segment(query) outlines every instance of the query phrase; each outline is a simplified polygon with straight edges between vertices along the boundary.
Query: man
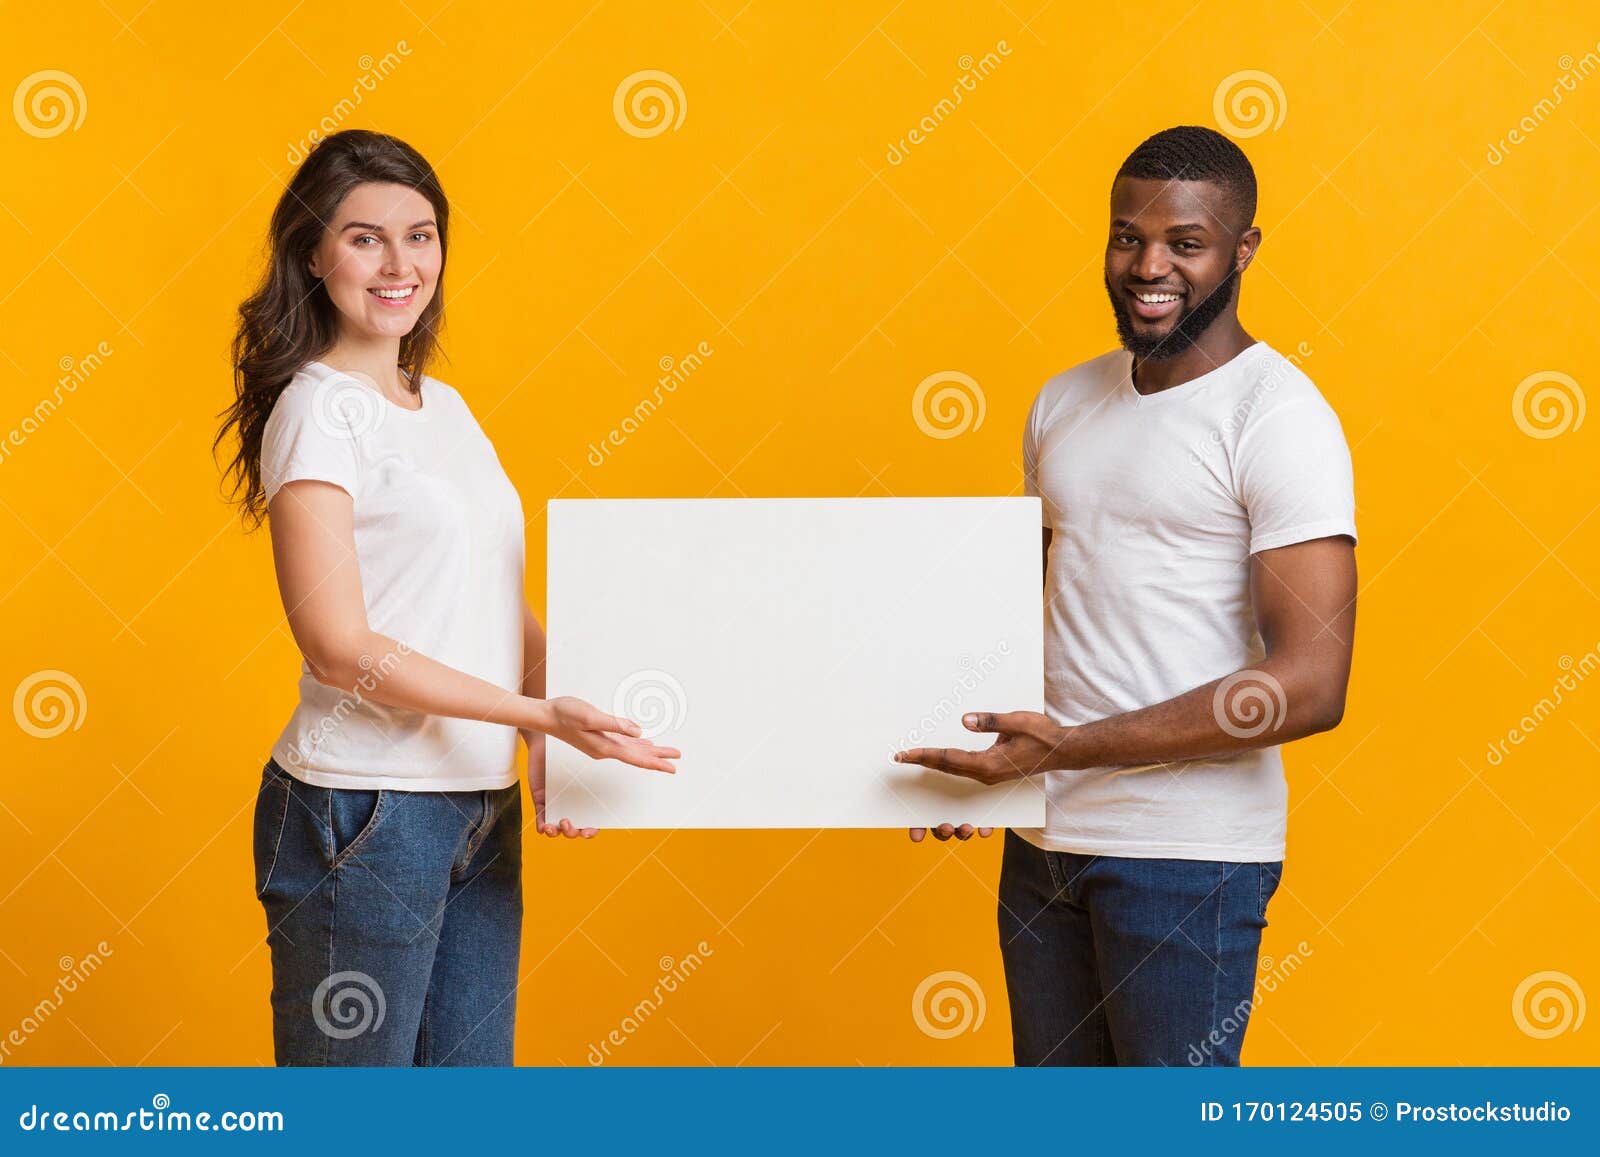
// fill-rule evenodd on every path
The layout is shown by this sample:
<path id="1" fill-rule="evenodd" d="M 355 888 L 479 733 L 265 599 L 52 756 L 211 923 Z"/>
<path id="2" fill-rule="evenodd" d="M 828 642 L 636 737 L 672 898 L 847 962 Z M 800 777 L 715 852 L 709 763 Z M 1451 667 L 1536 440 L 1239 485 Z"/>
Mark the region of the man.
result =
<path id="1" fill-rule="evenodd" d="M 966 727 L 998 736 L 987 750 L 913 749 L 896 758 L 992 784 L 1042 774 L 1049 799 L 1044 829 L 1006 832 L 999 893 L 999 921 L 1017 1064 L 1236 1065 L 1250 1009 L 1266 907 L 1281 878 L 1288 794 L 1277 745 L 1339 724 L 1350 670 L 1357 589 L 1352 468 L 1339 420 L 1295 364 L 1244 331 L 1237 314 L 1240 282 L 1260 243 L 1253 168 L 1236 144 L 1208 128 L 1181 126 L 1152 135 L 1124 162 L 1113 183 L 1104 276 L 1122 346 L 1047 381 L 1031 408 L 1024 440 L 1025 491 L 1042 499 L 1046 564 L 1045 713 L 968 714 Z M 973 828 L 944 825 L 936 836 L 968 839 Z"/>

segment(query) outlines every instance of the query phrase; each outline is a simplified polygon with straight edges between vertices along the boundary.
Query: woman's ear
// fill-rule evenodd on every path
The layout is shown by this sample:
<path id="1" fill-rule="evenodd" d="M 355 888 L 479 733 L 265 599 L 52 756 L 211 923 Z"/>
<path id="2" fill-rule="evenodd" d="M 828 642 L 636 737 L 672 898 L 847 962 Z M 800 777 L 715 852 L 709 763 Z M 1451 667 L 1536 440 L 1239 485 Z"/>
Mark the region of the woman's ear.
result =
<path id="1" fill-rule="evenodd" d="M 315 279 L 320 280 L 323 276 L 319 270 L 319 262 L 318 255 L 314 250 L 307 263 L 307 268 L 311 276 Z"/>

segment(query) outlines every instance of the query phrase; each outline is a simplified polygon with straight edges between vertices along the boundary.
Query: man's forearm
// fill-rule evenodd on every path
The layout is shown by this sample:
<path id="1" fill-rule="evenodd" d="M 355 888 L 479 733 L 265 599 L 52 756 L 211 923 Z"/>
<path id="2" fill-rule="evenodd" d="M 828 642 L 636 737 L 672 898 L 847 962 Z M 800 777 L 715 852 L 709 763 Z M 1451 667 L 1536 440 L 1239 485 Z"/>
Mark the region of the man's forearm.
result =
<path id="1" fill-rule="evenodd" d="M 1204 685 L 1162 703 L 1073 727 L 1063 727 L 1051 768 L 1063 770 L 1176 762 L 1274 746 L 1334 727 L 1343 715 L 1344 680 L 1267 658 L 1258 665 Z"/>

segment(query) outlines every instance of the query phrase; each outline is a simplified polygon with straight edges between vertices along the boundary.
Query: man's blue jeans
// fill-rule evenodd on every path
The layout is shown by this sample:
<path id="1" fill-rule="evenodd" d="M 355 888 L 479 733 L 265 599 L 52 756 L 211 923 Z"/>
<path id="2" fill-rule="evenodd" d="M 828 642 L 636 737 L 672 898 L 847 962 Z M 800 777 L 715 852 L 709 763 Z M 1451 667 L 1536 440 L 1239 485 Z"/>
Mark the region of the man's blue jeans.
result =
<path id="1" fill-rule="evenodd" d="M 1266 927 L 1265 910 L 1281 879 L 1282 861 L 1266 863 L 1108 857 L 1042 851 L 1010 830 L 1006 831 L 997 912 L 1013 1028 L 1014 1061 L 1018 1065 L 1236 1065 L 1254 996 L 1261 930 Z"/>
<path id="2" fill-rule="evenodd" d="M 490 791 L 434 792 L 329 789 L 307 785 L 268 760 L 255 809 L 254 842 L 257 893 L 266 911 L 273 980 L 271 1001 L 278 1065 L 511 1065 L 522 911 L 520 785 Z"/>

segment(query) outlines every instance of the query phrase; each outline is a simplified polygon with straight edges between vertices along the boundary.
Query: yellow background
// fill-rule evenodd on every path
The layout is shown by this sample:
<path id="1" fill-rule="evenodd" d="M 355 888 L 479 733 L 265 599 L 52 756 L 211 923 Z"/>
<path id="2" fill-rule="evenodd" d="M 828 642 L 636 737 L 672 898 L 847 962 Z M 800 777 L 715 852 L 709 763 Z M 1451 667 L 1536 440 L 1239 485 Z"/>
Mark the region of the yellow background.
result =
<path id="1" fill-rule="evenodd" d="M 409 52 L 341 124 L 400 134 L 436 163 L 455 208 L 444 379 L 461 390 L 491 436 L 529 511 L 529 597 L 542 609 L 547 497 L 957 495 L 1017 492 L 1022 417 L 1045 378 L 1116 344 L 1100 273 L 1111 175 L 1140 139 L 1177 122 L 1217 125 L 1213 94 L 1239 70 L 1270 72 L 1284 92 L 1281 124 L 1241 142 L 1258 170 L 1263 247 L 1244 281 L 1244 324 L 1285 353 L 1309 342 L 1305 369 L 1340 414 L 1357 468 L 1362 586 L 1354 681 L 1343 727 L 1286 750 L 1292 794 L 1289 860 L 1262 951 L 1276 962 L 1305 942 L 1298 970 L 1259 1005 L 1244 1055 L 1250 1064 L 1600 1063 L 1600 1024 L 1537 1039 L 1518 1026 L 1512 994 L 1529 975 L 1552 970 L 1600 995 L 1600 687 L 1584 684 L 1497 767 L 1485 754 L 1600 639 L 1597 420 L 1537 439 L 1513 420 L 1512 393 L 1529 374 L 1554 370 L 1594 389 L 1600 75 L 1585 76 L 1497 166 L 1486 155 L 1596 43 L 1567 3 L 1435 5 L 1412 13 L 1362 0 L 1178 5 L 697 3 L 216 5 L 113 0 L 7 9 L 2 95 L 45 68 L 70 72 L 85 92 L 83 124 L 47 139 L 1 118 L 0 432 L 15 431 L 62 372 L 105 341 L 114 352 L 0 466 L 0 580 L 5 696 L 36 670 L 64 669 L 85 689 L 79 728 L 42 740 L 6 723 L 0 786 L 0 1036 L 19 1025 L 72 961 L 106 941 L 113 954 L 5 1063 L 262 1063 L 271 1060 L 264 920 L 251 892 L 250 812 L 261 766 L 293 703 L 298 657 L 277 600 L 266 534 L 246 537 L 221 499 L 208 445 L 231 391 L 226 345 L 297 143 L 401 40 Z M 661 961 L 709 944 L 705 966 L 613 1055 L 622 1063 L 1007 1063 L 1010 1043 L 993 908 L 1000 842 L 911 846 L 901 831 L 606 833 L 588 845 L 529 838 L 518 1061 L 575 1065 L 651 991 Z M 987 402 L 983 424 L 949 440 L 924 435 L 909 406 L 918 382 L 947 369 L 971 374 Z M 648 139 L 623 132 L 612 110 L 618 82 L 644 68 L 672 73 L 687 99 L 682 127 Z M 983 1023 L 949 1040 L 923 1034 L 910 1011 L 918 982 L 942 969 L 970 974 L 987 1001 Z M 715 355 L 598 469 L 586 451 L 650 392 L 662 357 L 680 358 L 705 340 Z M 885 155 L 1001 39 L 1011 52 L 899 166 Z M 827 733 L 798 703 L 783 703 L 798 742 Z"/>

